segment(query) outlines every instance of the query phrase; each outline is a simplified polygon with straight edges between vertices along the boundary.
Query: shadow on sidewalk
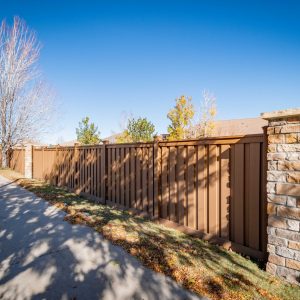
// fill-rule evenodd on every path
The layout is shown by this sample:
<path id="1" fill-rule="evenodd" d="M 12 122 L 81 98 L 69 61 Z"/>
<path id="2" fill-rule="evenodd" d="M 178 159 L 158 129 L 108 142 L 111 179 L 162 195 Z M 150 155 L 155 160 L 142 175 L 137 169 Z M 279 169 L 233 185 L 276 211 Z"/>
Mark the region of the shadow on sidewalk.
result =
<path id="1" fill-rule="evenodd" d="M 73 225 L 63 221 L 64 213 L 31 193 L 9 182 L 0 185 L 0 299 L 7 299 L 199 299 L 199 298 L 185 290 L 169 278 L 145 268 L 133 257 L 120 248 L 103 239 L 101 235 L 88 227 L 80 225 Z"/>

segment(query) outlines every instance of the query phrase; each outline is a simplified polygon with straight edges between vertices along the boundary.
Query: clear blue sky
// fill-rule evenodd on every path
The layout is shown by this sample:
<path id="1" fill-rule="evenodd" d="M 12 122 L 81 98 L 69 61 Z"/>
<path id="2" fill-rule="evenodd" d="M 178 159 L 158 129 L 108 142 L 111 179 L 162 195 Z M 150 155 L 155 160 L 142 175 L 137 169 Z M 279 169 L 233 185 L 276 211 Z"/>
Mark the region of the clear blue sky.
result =
<path id="1" fill-rule="evenodd" d="M 213 91 L 217 98 L 219 119 L 241 118 L 258 116 L 261 112 L 300 106 L 300 1 L 294 1 L 164 1 L 93 1 L 89 0 L 75 1 L 60 0 L 26 1 L 0 0 L 0 18 L 10 21 L 14 15 L 20 16 L 36 31 L 43 46 L 40 63 L 41 68 L 47 79 L 56 91 L 61 104 L 60 131 L 47 138 L 54 142 L 61 136 L 65 141 L 75 138 L 75 129 L 80 119 L 87 115 L 98 125 L 103 137 L 119 131 L 119 121 L 123 111 L 131 112 L 135 116 L 146 116 L 155 123 L 158 132 L 165 132 L 168 122 L 166 115 L 174 103 L 174 99 L 183 94 L 193 97 L 195 105 L 200 103 L 202 89 Z"/>

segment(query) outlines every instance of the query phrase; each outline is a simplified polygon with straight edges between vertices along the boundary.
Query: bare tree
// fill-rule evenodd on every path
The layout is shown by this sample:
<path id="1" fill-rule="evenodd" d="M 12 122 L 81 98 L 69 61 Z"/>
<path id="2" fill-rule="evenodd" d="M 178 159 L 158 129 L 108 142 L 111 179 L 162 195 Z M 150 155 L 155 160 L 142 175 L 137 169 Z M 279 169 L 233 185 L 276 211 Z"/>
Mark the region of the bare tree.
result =
<path id="1" fill-rule="evenodd" d="M 205 137 L 213 135 L 215 131 L 215 119 L 217 112 L 216 101 L 216 97 L 211 93 L 207 91 L 202 92 L 203 99 L 200 108 L 200 121 L 198 125 L 196 127 L 197 137 Z"/>
<path id="2" fill-rule="evenodd" d="M 122 132 L 126 129 L 128 125 L 128 121 L 133 118 L 133 114 L 131 112 L 123 111 L 122 111 L 120 115 L 119 126 L 121 132 Z"/>
<path id="3" fill-rule="evenodd" d="M 46 130 L 49 121 L 53 114 L 54 103 L 50 90 L 42 80 L 37 68 L 37 64 L 39 57 L 41 46 L 36 37 L 35 33 L 28 28 L 25 23 L 16 16 L 11 27 L 3 20 L 0 28 L 0 139 L 2 155 L 2 167 L 7 167 L 7 151 L 16 144 L 23 143 L 28 140 L 36 140 L 39 135 Z"/>

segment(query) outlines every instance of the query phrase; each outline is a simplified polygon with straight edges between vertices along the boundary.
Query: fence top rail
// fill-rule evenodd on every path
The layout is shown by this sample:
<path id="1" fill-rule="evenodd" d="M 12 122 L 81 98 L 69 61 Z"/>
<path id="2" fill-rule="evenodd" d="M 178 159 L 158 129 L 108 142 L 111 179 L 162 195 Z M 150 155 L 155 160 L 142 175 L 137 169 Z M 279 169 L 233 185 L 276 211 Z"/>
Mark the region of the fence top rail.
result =
<path id="1" fill-rule="evenodd" d="M 157 143 L 160 145 L 164 145 L 168 146 L 170 144 L 184 144 L 188 145 L 189 144 L 193 144 L 197 145 L 198 144 L 220 144 L 224 143 L 228 144 L 241 143 L 258 142 L 262 142 L 264 139 L 264 135 L 263 133 L 261 134 L 237 135 L 233 136 L 226 136 L 210 137 L 195 139 L 182 140 L 170 141 L 158 141 Z M 124 143 L 112 144 L 108 144 L 105 146 L 109 148 L 122 147 L 151 147 L 156 142 L 148 142 L 146 143 Z"/>
<path id="2" fill-rule="evenodd" d="M 83 145 L 65 146 L 34 146 L 33 149 L 36 150 L 56 151 L 57 150 L 73 150 L 75 148 L 81 149 L 92 148 L 104 148 L 105 145 L 103 144 L 99 144 L 97 145 Z"/>
<path id="3" fill-rule="evenodd" d="M 216 137 L 212 137 L 197 139 L 191 140 L 169 141 L 159 141 L 159 145 L 164 146 L 178 146 L 193 145 L 210 144 L 214 145 L 221 144 L 231 144 L 246 143 L 250 143 L 255 142 L 259 143 L 264 141 L 264 134 L 251 134 L 253 135 L 232 136 Z"/>
<path id="4" fill-rule="evenodd" d="M 211 137 L 196 139 L 187 140 L 169 141 L 158 141 L 158 146 L 184 146 L 202 145 L 207 145 L 211 144 L 214 145 L 246 143 L 260 143 L 264 141 L 264 134 L 252 134 L 248 135 L 228 136 L 215 137 Z M 45 150 L 49 151 L 66 150 L 71 150 L 75 148 L 80 149 L 107 148 L 137 148 L 152 147 L 156 142 L 148 142 L 146 143 L 127 143 L 109 144 L 87 145 L 61 146 L 33 146 L 33 150 Z"/>
<path id="5" fill-rule="evenodd" d="M 107 144 L 106 147 L 109 148 L 142 148 L 153 147 L 154 143 L 155 142 L 150 142 L 146 143 L 127 143 L 111 144 Z"/>

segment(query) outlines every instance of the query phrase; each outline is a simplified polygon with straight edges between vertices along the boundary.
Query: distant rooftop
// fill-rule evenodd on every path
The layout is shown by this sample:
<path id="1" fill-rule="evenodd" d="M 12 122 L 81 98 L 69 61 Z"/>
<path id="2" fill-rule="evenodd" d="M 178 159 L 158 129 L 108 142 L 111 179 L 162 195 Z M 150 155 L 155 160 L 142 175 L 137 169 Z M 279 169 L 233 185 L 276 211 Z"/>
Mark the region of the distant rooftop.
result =
<path id="1" fill-rule="evenodd" d="M 121 136 L 121 133 L 117 133 L 115 134 L 111 134 L 113 135 L 103 138 L 102 140 L 108 141 L 110 143 L 108 144 L 112 144 L 116 143 L 116 139 L 120 136 Z"/>
<path id="2" fill-rule="evenodd" d="M 263 119 L 258 117 L 258 118 L 233 119 L 229 120 L 220 120 L 216 121 L 216 127 L 214 136 L 228 136 L 237 135 L 258 134 L 263 133 L 263 126 L 267 126 L 268 122 L 267 121 Z"/>
<path id="3" fill-rule="evenodd" d="M 74 146 L 74 144 L 79 144 L 81 143 L 76 140 L 72 140 L 70 141 L 69 141 L 58 143 L 60 146 L 66 146 L 64 147 L 70 146 Z"/>

